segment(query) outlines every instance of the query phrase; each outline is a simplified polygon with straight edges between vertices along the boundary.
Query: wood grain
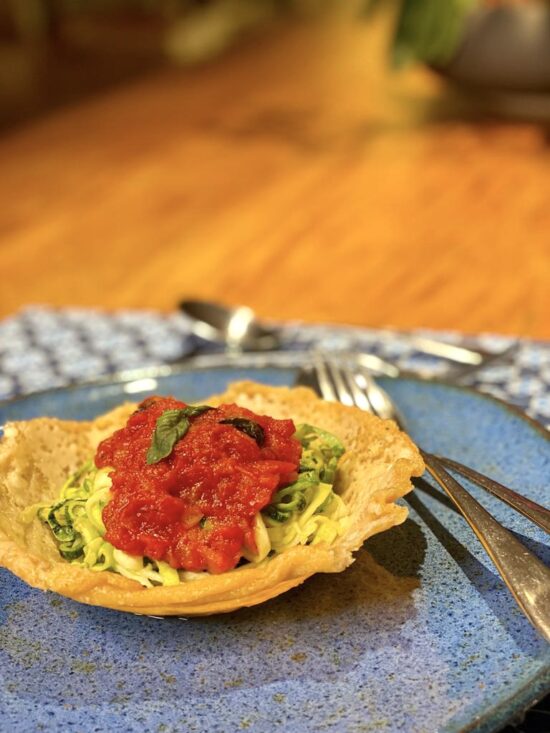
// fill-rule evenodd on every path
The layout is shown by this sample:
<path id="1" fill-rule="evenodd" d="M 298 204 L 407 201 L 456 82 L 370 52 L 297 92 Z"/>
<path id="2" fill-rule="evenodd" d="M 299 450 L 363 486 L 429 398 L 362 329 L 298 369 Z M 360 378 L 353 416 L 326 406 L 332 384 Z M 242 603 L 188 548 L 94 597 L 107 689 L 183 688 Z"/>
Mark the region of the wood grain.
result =
<path id="1" fill-rule="evenodd" d="M 6 315 L 29 303 L 171 309 L 183 295 L 250 304 L 264 316 L 382 326 L 447 328 L 550 337 L 550 155 L 547 135 L 536 125 L 483 121 L 447 91 L 440 80 L 421 69 L 391 76 L 384 64 L 385 28 L 345 21 L 276 29 L 242 45 L 221 60 L 193 70 L 162 70 L 146 79 L 59 112 L 0 141 L 0 276 L 0 315 Z"/>

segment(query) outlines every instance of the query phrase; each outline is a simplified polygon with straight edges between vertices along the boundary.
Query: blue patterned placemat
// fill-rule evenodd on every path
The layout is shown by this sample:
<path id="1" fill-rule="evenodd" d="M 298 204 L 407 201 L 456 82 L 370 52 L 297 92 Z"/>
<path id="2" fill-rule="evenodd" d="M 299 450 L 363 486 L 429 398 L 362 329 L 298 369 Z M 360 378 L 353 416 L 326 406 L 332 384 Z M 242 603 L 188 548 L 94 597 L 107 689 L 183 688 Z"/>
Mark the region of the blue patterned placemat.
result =
<path id="1" fill-rule="evenodd" d="M 78 308 L 56 309 L 34 305 L 0 322 L 0 399 L 86 380 L 128 369 L 171 363 L 198 349 L 203 352 L 216 349 L 192 334 L 188 318 L 180 313 L 163 314 L 154 311 L 122 310 L 111 312 Z M 518 406 L 545 425 L 550 425 L 550 343 L 484 334 L 476 336 L 466 336 L 454 332 L 417 330 L 413 333 L 453 343 L 496 352 L 516 343 L 517 349 L 506 362 L 490 365 L 472 374 L 466 383 Z M 384 330 L 295 323 L 282 326 L 282 348 L 294 351 L 320 345 L 331 350 L 354 348 L 380 356 L 402 368 L 418 372 L 425 376 L 442 376 L 448 364 L 442 360 L 419 352 L 411 344 L 408 334 Z"/>

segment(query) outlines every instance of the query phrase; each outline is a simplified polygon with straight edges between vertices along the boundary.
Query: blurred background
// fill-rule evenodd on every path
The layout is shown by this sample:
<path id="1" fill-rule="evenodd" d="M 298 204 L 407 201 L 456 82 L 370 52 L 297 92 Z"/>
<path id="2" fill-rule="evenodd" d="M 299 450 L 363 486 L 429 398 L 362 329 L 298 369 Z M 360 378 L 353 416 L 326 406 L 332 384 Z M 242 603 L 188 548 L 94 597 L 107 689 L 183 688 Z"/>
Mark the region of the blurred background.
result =
<path id="1" fill-rule="evenodd" d="M 309 20 L 355 16 L 359 22 L 372 22 L 376 11 L 386 11 L 388 38 L 387 58 L 396 69 L 412 62 L 424 62 L 457 83 L 490 92 L 515 91 L 546 92 L 549 84 L 548 4 L 536 0 L 480 1 L 474 0 L 347 0 L 343 2 L 335 0 L 2 0 L 0 7 L 2 106 L 0 123 L 4 129 L 87 95 L 132 79 L 167 65 L 197 65 L 214 59 L 248 38 L 273 31 L 274 27 Z M 546 117 L 548 108 L 540 94 L 534 103 L 515 110 L 517 117 Z M 365 43 L 365 63 L 374 51 Z M 515 113 L 511 104 L 505 111 Z"/>
<path id="2" fill-rule="evenodd" d="M 252 305 L 264 317 L 382 326 L 444 328 L 476 333 L 482 331 L 544 337 L 550 336 L 549 166 L 550 5 L 543 1 L 394 0 L 0 0 L 0 272 L 4 284 L 0 296 L 0 315 L 7 316 L 30 304 L 173 309 L 184 295 Z"/>

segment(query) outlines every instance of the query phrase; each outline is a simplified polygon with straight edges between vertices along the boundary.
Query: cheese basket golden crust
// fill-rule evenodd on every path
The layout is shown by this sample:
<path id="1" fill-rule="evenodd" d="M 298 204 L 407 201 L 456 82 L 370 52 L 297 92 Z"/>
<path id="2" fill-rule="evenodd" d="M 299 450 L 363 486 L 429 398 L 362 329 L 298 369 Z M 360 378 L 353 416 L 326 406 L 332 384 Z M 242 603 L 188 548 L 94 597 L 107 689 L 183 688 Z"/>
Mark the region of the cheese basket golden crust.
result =
<path id="1" fill-rule="evenodd" d="M 316 572 L 342 572 L 353 560 L 353 554 L 368 537 L 403 522 L 407 515 L 406 508 L 393 503 L 412 489 L 410 477 L 421 475 L 424 469 L 423 461 L 413 442 L 390 421 L 383 421 L 358 409 L 323 401 L 307 388 L 268 387 L 250 382 L 238 382 L 229 386 L 228 391 L 204 401 L 212 406 L 234 402 L 255 412 L 279 418 L 292 418 L 296 424 L 304 422 L 325 429 L 339 438 L 347 450 L 341 460 L 335 486 L 349 509 L 351 520 L 347 531 L 333 543 L 291 547 L 257 565 L 247 564 L 221 575 L 208 575 L 173 586 L 143 587 L 139 583 L 109 571 L 97 572 L 69 563 L 60 556 L 49 528 L 36 517 L 30 524 L 23 521 L 22 510 L 35 503 L 55 500 L 65 479 L 94 454 L 99 442 L 123 425 L 137 405 L 127 403 L 88 423 L 45 418 L 7 424 L 0 446 L 0 564 L 36 588 L 53 591 L 81 602 L 141 614 L 190 616 L 226 612 L 263 602 L 301 583 Z"/>

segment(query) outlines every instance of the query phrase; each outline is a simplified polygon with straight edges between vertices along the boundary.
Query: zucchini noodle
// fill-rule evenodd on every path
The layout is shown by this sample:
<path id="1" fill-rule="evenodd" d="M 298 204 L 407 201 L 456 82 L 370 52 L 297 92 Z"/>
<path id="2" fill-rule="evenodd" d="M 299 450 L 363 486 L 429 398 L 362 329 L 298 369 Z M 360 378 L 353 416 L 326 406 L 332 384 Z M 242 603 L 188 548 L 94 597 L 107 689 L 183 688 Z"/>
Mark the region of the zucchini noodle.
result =
<path id="1" fill-rule="evenodd" d="M 140 583 L 147 588 L 156 585 L 177 585 L 180 581 L 178 572 L 167 563 L 137 556 L 132 556 L 118 549 L 103 539 L 106 529 L 102 519 L 102 511 L 110 499 L 111 480 L 109 476 L 110 468 L 97 469 L 90 460 L 66 481 L 61 490 L 59 500 L 54 504 L 37 504 L 25 509 L 23 518 L 29 522 L 35 515 L 48 524 L 57 542 L 60 554 L 68 561 L 94 571 L 111 570 Z"/>
<path id="2" fill-rule="evenodd" d="M 277 554 L 294 545 L 313 545 L 322 542 L 330 544 L 350 526 L 344 501 L 333 490 L 338 461 L 344 452 L 344 447 L 332 434 L 304 423 L 298 427 L 296 435 L 303 447 L 299 476 L 296 482 L 277 491 L 272 501 L 256 518 L 255 537 L 258 551 L 255 556 L 246 558 L 259 563 L 271 554 Z"/>
<path id="3" fill-rule="evenodd" d="M 332 543 L 350 525 L 344 501 L 333 491 L 338 462 L 345 449 L 334 435 L 305 423 L 297 428 L 296 435 L 303 448 L 298 477 L 295 482 L 278 490 L 274 495 L 271 503 L 255 516 L 254 529 L 256 552 L 243 550 L 243 560 L 256 564 L 295 545 L 302 544 Z M 106 530 L 102 517 L 102 511 L 111 498 L 110 468 L 97 469 L 90 460 L 68 479 L 61 489 L 59 498 L 54 504 L 42 503 L 24 509 L 23 519 L 29 523 L 36 516 L 50 527 L 57 543 L 60 554 L 69 562 L 97 572 L 113 571 L 149 587 L 157 585 L 174 585 L 208 576 L 207 572 L 195 573 L 175 570 L 168 563 L 139 556 L 132 556 L 116 548 L 104 539 Z"/>

